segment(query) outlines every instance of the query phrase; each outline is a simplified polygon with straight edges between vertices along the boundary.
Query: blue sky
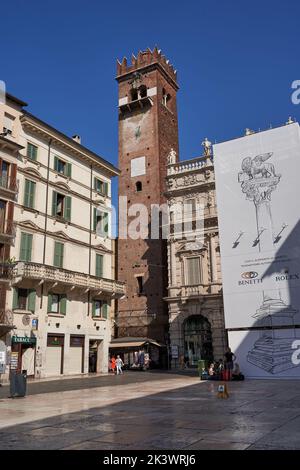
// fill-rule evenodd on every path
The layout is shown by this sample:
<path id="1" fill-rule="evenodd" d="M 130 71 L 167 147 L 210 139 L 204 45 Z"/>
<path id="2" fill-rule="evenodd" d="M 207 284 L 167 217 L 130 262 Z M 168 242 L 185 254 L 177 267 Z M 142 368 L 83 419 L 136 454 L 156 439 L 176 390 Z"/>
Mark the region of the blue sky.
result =
<path id="1" fill-rule="evenodd" d="M 299 59 L 300 30 L 299 26 L 300 4 L 299 0 L 251 0 L 183 0 L 139 2 L 88 0 L 12 0 L 1 10 L 1 57 L 0 78 L 6 82 L 8 91 L 29 103 L 29 111 L 69 135 L 76 133 L 82 135 L 82 143 L 117 165 L 117 107 L 116 60 L 157 44 L 178 71 L 179 90 L 178 99 L 180 159 L 196 157 L 201 153 L 200 144 L 205 136 L 218 142 L 242 135 L 245 128 L 262 129 L 282 124 L 291 115 L 299 121 L 300 107 L 291 103 L 291 82 L 300 78 Z"/>

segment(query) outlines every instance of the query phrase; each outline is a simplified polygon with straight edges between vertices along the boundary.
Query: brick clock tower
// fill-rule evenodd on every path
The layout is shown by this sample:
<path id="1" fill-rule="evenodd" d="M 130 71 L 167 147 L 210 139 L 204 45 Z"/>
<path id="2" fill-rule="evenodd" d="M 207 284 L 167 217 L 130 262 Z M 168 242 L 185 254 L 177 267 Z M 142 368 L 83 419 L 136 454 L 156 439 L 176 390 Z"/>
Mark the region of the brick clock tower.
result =
<path id="1" fill-rule="evenodd" d="M 167 304 L 163 299 L 167 294 L 167 243 L 161 238 L 151 240 L 151 206 L 165 203 L 167 159 L 172 148 L 175 152 L 178 159 L 178 125 L 176 99 L 177 86 L 176 71 L 156 47 L 153 51 L 149 49 L 132 56 L 131 64 L 128 64 L 126 58 L 117 63 L 117 79 L 119 87 L 119 166 L 121 173 L 119 180 L 119 196 L 127 198 L 126 204 L 120 200 L 120 210 L 119 219 L 120 225 L 127 203 L 127 211 L 134 204 L 143 204 L 148 210 L 148 223 L 149 233 L 147 239 L 122 238 L 122 228 L 119 224 L 118 259 L 118 279 L 126 282 L 127 296 L 118 302 L 116 321 L 118 329 L 118 337 L 147 337 L 165 344 L 168 330 L 168 313 Z M 127 226 L 140 215 L 127 216 Z"/>

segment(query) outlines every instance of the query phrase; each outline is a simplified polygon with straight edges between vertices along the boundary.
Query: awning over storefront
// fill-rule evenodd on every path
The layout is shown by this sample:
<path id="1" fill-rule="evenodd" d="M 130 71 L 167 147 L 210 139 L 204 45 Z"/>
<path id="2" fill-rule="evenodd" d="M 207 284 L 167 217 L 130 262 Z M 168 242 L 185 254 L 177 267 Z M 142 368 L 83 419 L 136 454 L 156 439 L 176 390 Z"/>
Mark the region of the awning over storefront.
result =
<path id="1" fill-rule="evenodd" d="M 112 340 L 110 344 L 110 349 L 115 349 L 132 348 L 141 347 L 147 344 L 152 345 L 159 347 L 165 347 L 165 345 L 161 344 L 154 340 L 147 338 L 127 338 L 123 337 L 125 338 L 120 338 Z"/>

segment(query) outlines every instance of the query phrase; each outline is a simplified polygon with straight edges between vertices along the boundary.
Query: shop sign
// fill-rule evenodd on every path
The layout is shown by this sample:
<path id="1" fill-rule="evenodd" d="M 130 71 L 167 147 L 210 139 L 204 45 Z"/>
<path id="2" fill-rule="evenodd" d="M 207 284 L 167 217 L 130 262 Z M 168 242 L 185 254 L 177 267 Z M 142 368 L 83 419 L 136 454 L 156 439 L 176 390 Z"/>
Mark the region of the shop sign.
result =
<path id="1" fill-rule="evenodd" d="M 15 343 L 23 343 L 27 344 L 36 343 L 36 338 L 34 337 L 27 337 L 13 336 L 12 338 L 12 342 Z"/>
<path id="2" fill-rule="evenodd" d="M 18 367 L 18 361 L 19 353 L 17 352 L 11 352 L 10 363 L 10 369 L 12 370 L 16 370 Z"/>
<path id="3" fill-rule="evenodd" d="M 172 345 L 171 348 L 171 355 L 173 359 L 178 359 L 179 355 L 178 350 L 178 345 Z"/>

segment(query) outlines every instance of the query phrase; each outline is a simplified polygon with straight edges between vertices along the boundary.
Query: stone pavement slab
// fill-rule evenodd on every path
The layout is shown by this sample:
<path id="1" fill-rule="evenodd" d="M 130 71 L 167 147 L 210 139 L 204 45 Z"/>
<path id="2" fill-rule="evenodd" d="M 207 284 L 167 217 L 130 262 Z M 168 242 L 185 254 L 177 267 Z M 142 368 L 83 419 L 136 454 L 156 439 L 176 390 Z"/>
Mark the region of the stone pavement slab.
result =
<path id="1" fill-rule="evenodd" d="M 300 381 L 252 380 L 238 383 L 229 383 L 229 400 L 221 400 L 217 398 L 217 383 L 199 381 L 198 377 L 164 374 L 144 375 L 143 379 L 137 380 L 135 374 L 129 375 L 124 380 L 123 376 L 110 384 L 106 381 L 101 387 L 82 388 L 55 392 L 33 394 L 21 400 L 0 400 L 0 449 L 89 449 L 94 450 L 141 449 L 150 450 L 174 449 L 178 450 L 227 449 L 300 449 Z"/>

